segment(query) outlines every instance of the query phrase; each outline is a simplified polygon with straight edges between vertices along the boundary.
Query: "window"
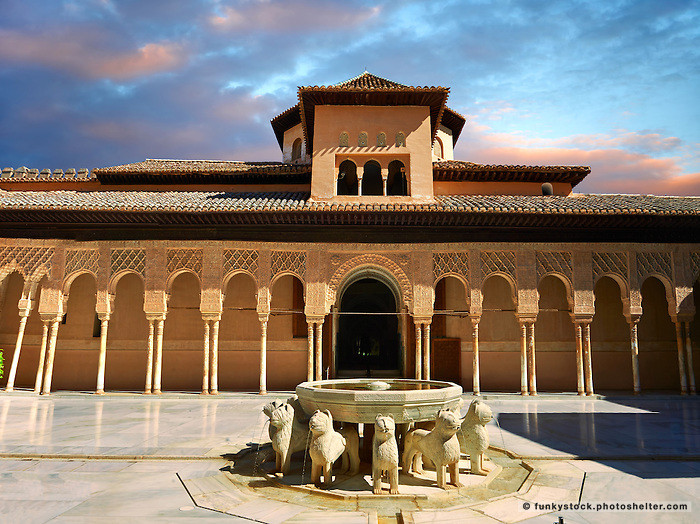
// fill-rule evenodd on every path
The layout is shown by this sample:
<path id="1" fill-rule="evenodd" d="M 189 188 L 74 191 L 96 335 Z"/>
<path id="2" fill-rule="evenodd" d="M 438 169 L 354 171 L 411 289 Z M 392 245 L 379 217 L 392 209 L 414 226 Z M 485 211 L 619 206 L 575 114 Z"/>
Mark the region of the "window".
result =
<path id="1" fill-rule="evenodd" d="M 340 136 L 339 141 L 339 147 L 349 147 L 349 136 L 347 132 L 343 132 Z"/>
<path id="2" fill-rule="evenodd" d="M 298 160 L 301 158 L 302 142 L 301 138 L 297 138 L 293 143 L 292 150 L 292 161 Z"/>
<path id="3" fill-rule="evenodd" d="M 437 136 L 434 143 L 434 154 L 439 158 L 443 158 L 443 146 L 442 142 L 439 137 L 438 139 Z"/>
<path id="4" fill-rule="evenodd" d="M 382 132 L 377 135 L 377 147 L 385 147 L 386 145 L 386 134 Z"/>
<path id="5" fill-rule="evenodd" d="M 362 195 L 383 195 L 383 182 L 381 174 L 381 168 L 378 162 L 371 160 L 364 165 L 364 171 L 362 181 Z"/>
<path id="6" fill-rule="evenodd" d="M 358 181 L 356 171 L 357 169 L 355 164 L 349 160 L 345 160 L 340 165 L 337 180 L 337 188 L 336 195 L 358 195 Z"/>
<path id="7" fill-rule="evenodd" d="M 388 168 L 387 191 L 387 195 L 408 195 L 408 190 L 404 163 L 398 160 L 394 160 L 389 164 Z"/>
<path id="8" fill-rule="evenodd" d="M 360 147 L 367 147 L 368 143 L 368 136 L 366 132 L 362 132 L 359 134 L 358 145 Z"/>
<path id="9" fill-rule="evenodd" d="M 405 147 L 406 145 L 406 139 L 404 133 L 400 132 L 398 132 L 395 139 L 395 143 L 397 147 Z"/>

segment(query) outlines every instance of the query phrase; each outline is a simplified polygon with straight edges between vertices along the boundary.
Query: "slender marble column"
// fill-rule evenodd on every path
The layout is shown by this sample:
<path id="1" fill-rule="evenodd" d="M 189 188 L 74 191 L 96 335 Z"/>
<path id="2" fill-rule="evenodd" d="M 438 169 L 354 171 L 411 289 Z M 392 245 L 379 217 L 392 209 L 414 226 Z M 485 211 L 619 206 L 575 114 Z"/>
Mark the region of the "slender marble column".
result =
<path id="1" fill-rule="evenodd" d="M 681 392 L 682 395 L 687 395 L 688 392 L 685 365 L 685 356 L 681 322 L 677 321 L 675 323 L 677 344 L 678 362 Z"/>
<path id="2" fill-rule="evenodd" d="M 203 357 L 203 367 L 202 390 L 202 395 L 209 395 L 209 373 L 210 365 L 209 361 L 210 351 L 210 321 L 207 319 L 204 320 Z"/>
<path id="3" fill-rule="evenodd" d="M 22 309 L 20 312 L 20 323 L 11 365 L 5 390 L 9 392 L 13 391 L 16 374 L 21 350 L 25 330 L 28 317 L 30 313 L 30 309 Z"/>
<path id="4" fill-rule="evenodd" d="M 583 327 L 584 353 L 584 365 L 586 389 L 586 395 L 590 396 L 594 394 L 592 371 L 592 355 L 590 331 L 590 323 L 585 323 Z"/>
<path id="5" fill-rule="evenodd" d="M 162 366 L 163 333 L 164 329 L 164 318 L 161 318 L 156 321 L 156 347 L 154 371 L 154 394 L 161 394 Z"/>
<path id="6" fill-rule="evenodd" d="M 693 363 L 692 346 L 690 328 L 690 322 L 685 322 L 685 334 L 686 336 L 685 345 L 687 360 L 689 382 L 690 392 L 692 394 L 696 394 L 696 390 L 695 377 Z"/>
<path id="7" fill-rule="evenodd" d="M 528 326 L 528 342 L 529 364 L 529 389 L 530 395 L 537 395 L 536 374 L 536 366 L 535 343 L 535 322 L 530 322 Z"/>
<path id="8" fill-rule="evenodd" d="M 149 318 L 148 321 L 149 325 L 149 329 L 147 349 L 147 361 L 146 370 L 145 389 L 144 394 L 152 394 L 153 361 L 154 343 L 154 320 Z"/>
<path id="9" fill-rule="evenodd" d="M 316 325 L 316 380 L 323 380 L 323 359 L 322 355 L 323 341 L 323 332 L 322 330 L 324 322 L 319 320 Z"/>
<path id="10" fill-rule="evenodd" d="M 307 381 L 311 381 L 314 380 L 314 367 L 313 369 L 314 361 L 314 323 L 308 320 L 307 321 Z"/>
<path id="11" fill-rule="evenodd" d="M 425 380 L 431 380 L 431 351 L 430 328 L 430 324 L 426 322 L 423 326 L 423 362 L 424 360 L 423 369 L 423 375 Z"/>
<path id="12" fill-rule="evenodd" d="M 420 380 L 422 376 L 422 326 L 419 322 L 415 326 L 415 338 L 416 342 L 415 353 L 415 378 Z"/>
<path id="13" fill-rule="evenodd" d="M 212 395 L 218 395 L 218 354 L 219 332 L 220 319 L 216 319 L 212 321 L 211 332 L 211 367 L 210 390 Z"/>
<path id="14" fill-rule="evenodd" d="M 520 332 L 521 354 L 520 360 L 521 372 L 521 395 L 526 396 L 529 394 L 528 389 L 528 366 L 527 347 L 528 343 L 527 338 L 527 324 L 524 322 L 519 322 Z"/>
<path id="15" fill-rule="evenodd" d="M 107 314 L 100 317 L 101 324 L 100 335 L 100 348 L 98 366 L 98 370 L 96 392 L 98 394 L 104 394 L 106 360 L 107 340 L 109 317 Z"/>
<path id="16" fill-rule="evenodd" d="M 472 338 L 473 360 L 473 395 L 480 395 L 480 375 L 479 352 L 479 318 L 471 318 L 472 328 Z"/>
<path id="17" fill-rule="evenodd" d="M 267 392 L 266 381 L 267 339 L 267 332 L 268 316 L 260 316 L 261 329 L 260 352 L 260 373 L 259 394 L 264 396 Z"/>
<path id="18" fill-rule="evenodd" d="M 60 323 L 60 316 L 52 321 L 51 329 L 49 337 L 49 342 L 45 376 L 44 377 L 44 383 L 42 391 L 44 395 L 50 394 L 53 369 L 56 346 L 58 330 Z"/>
<path id="19" fill-rule="evenodd" d="M 634 395 L 641 393 L 638 356 L 639 351 L 638 344 L 638 334 L 637 330 L 638 320 L 636 319 L 629 320 L 630 326 L 631 356 L 632 360 L 633 386 Z"/>
<path id="20" fill-rule="evenodd" d="M 581 396 L 585 395 L 585 380 L 584 375 L 583 352 L 582 328 L 581 323 L 576 322 L 575 327 L 576 360 L 577 380 L 577 393 Z"/>
<path id="21" fill-rule="evenodd" d="M 37 368 L 34 391 L 34 393 L 40 394 L 41 390 L 43 376 L 46 357 L 46 353 L 48 341 L 48 334 L 50 325 L 49 321 L 44 320 L 43 325 L 42 340 L 40 349 L 39 360 Z"/>

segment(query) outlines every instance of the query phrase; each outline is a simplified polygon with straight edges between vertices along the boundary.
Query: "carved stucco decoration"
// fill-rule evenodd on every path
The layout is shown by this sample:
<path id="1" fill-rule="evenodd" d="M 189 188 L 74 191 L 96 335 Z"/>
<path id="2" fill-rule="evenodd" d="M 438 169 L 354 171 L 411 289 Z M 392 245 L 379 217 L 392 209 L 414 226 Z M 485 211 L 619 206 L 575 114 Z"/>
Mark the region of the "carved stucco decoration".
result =
<path id="1" fill-rule="evenodd" d="M 65 273 L 66 277 L 77 272 L 88 271 L 97 276 L 99 268 L 99 251 L 95 249 L 67 249 L 66 254 Z"/>
<path id="2" fill-rule="evenodd" d="M 691 252 L 690 257 L 691 275 L 694 282 L 700 278 L 700 252 Z"/>
<path id="3" fill-rule="evenodd" d="M 225 276 L 232 272 L 242 270 L 256 277 L 258 273 L 258 253 L 256 250 L 234 249 L 225 249 L 223 256 L 223 272 Z"/>
<path id="4" fill-rule="evenodd" d="M 449 274 L 461 276 L 467 283 L 469 279 L 469 254 L 465 252 L 439 252 L 433 254 L 433 273 L 434 281 L 436 282 L 445 275 Z"/>
<path id="5" fill-rule="evenodd" d="M 628 254 L 625 252 L 592 252 L 592 264 L 593 280 L 595 284 L 602 276 L 609 275 L 615 275 L 627 282 L 628 268 Z"/>
<path id="6" fill-rule="evenodd" d="M 574 278 L 572 276 L 573 271 L 572 266 L 572 256 L 571 252 L 560 252 L 538 251 L 536 254 L 536 264 L 538 281 L 547 274 L 554 273 L 564 276 L 568 281 L 571 286 Z"/>
<path id="7" fill-rule="evenodd" d="M 19 246 L 7 246 L 0 249 L 0 281 L 11 272 L 17 270 L 25 279 L 38 280 L 44 275 L 49 273 L 54 252 L 54 248 Z"/>
<path id="8" fill-rule="evenodd" d="M 665 276 L 669 282 L 673 282 L 673 278 L 671 254 L 667 252 L 639 252 L 636 254 L 637 262 L 637 275 L 640 286 L 647 276 L 655 274 Z"/>
<path id="9" fill-rule="evenodd" d="M 111 274 L 113 275 L 123 271 L 133 271 L 145 278 L 146 258 L 146 251 L 143 249 L 111 249 L 110 264 Z"/>
<path id="10" fill-rule="evenodd" d="M 409 306 L 413 299 L 411 283 L 402 268 L 394 261 L 384 256 L 376 254 L 364 254 L 352 258 L 340 265 L 334 272 L 329 281 L 327 292 L 327 304 L 333 304 L 336 300 L 336 296 L 339 286 L 349 274 L 362 267 L 374 267 L 389 273 L 394 277 L 401 290 L 403 300 L 406 306 Z"/>
<path id="11" fill-rule="evenodd" d="M 201 279 L 203 263 L 203 253 L 202 249 L 193 249 L 167 249 L 167 267 L 169 275 L 181 270 L 189 270 L 195 273 Z"/>
<path id="12" fill-rule="evenodd" d="M 480 254 L 482 275 L 483 281 L 492 274 L 497 273 L 503 273 L 509 275 L 515 281 L 516 256 L 514 251 L 482 251 Z"/>
<path id="13" fill-rule="evenodd" d="M 306 260 L 306 253 L 302 251 L 272 251 L 271 256 L 271 279 L 274 279 L 279 273 L 293 273 L 303 281 L 305 280 Z"/>

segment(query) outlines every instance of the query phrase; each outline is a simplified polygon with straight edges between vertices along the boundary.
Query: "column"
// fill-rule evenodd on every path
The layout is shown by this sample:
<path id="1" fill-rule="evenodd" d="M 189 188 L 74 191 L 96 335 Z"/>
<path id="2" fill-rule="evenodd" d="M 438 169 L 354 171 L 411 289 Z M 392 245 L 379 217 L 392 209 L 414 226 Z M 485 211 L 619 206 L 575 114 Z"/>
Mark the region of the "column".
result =
<path id="1" fill-rule="evenodd" d="M 631 355 L 632 360 L 633 388 L 634 394 L 638 394 L 641 392 L 638 356 L 639 351 L 638 346 L 638 336 L 637 327 L 639 319 L 637 318 L 629 319 L 630 327 Z"/>
<path id="2" fill-rule="evenodd" d="M 473 360 L 473 395 L 480 395 L 480 376 L 479 353 L 479 329 L 478 329 L 480 317 L 471 317 L 472 329 L 472 338 Z"/>
<path id="3" fill-rule="evenodd" d="M 20 310 L 20 322 L 12 361 L 8 377 L 8 379 L 5 391 L 9 392 L 13 391 L 16 374 L 26 325 L 27 320 L 31 310 L 30 308 L 25 308 Z"/>
<path id="4" fill-rule="evenodd" d="M 431 379 L 431 352 L 430 329 L 430 323 L 424 323 L 423 326 L 423 370 L 423 377 L 426 381 Z"/>
<path id="5" fill-rule="evenodd" d="M 685 356 L 681 322 L 676 320 L 675 322 L 677 344 L 678 360 L 681 394 L 686 396 L 688 392 L 685 365 Z"/>
<path id="6" fill-rule="evenodd" d="M 691 394 L 696 394 L 696 388 L 693 361 L 692 348 L 690 328 L 690 322 L 685 322 L 685 336 L 686 334 L 685 345 L 686 353 L 688 370 L 689 384 Z"/>
<path id="7" fill-rule="evenodd" d="M 388 185 L 388 168 L 381 168 L 382 185 L 383 189 L 383 196 L 387 196 L 388 192 L 387 183 Z"/>
<path id="8" fill-rule="evenodd" d="M 210 392 L 213 396 L 218 394 L 218 353 L 219 333 L 220 319 L 217 318 L 212 321 L 211 330 L 211 365 L 210 388 Z"/>
<path id="9" fill-rule="evenodd" d="M 583 351 L 582 328 L 581 323 L 577 322 L 575 324 L 575 329 L 576 359 L 577 381 L 577 393 L 581 396 L 585 395 L 585 385 L 583 359 Z"/>
<path id="10" fill-rule="evenodd" d="M 536 374 L 535 338 L 535 322 L 530 322 L 528 326 L 528 342 L 529 364 L 529 393 L 534 396 L 537 395 Z"/>
<path id="11" fill-rule="evenodd" d="M 201 394 L 205 395 L 209 395 L 209 369 L 210 365 L 209 361 L 210 345 L 210 324 L 208 319 L 204 319 L 204 327 L 203 350 L 203 369 L 202 390 Z"/>
<path id="12" fill-rule="evenodd" d="M 44 377 L 44 383 L 42 393 L 46 395 L 50 393 L 56 345 L 58 331 L 61 318 L 60 316 L 53 319 L 50 330 L 48 352 L 46 364 L 46 369 Z"/>
<path id="13" fill-rule="evenodd" d="M 34 391 L 34 393 L 40 394 L 43 376 L 46 357 L 46 352 L 48 341 L 48 335 L 50 324 L 50 322 L 46 320 L 43 320 L 43 325 L 42 340 L 40 349 L 39 360 L 37 368 Z"/>
<path id="14" fill-rule="evenodd" d="M 156 394 L 161 394 L 162 364 L 163 334 L 165 317 L 164 316 L 156 320 L 156 352 L 155 357 L 153 393 Z"/>
<path id="15" fill-rule="evenodd" d="M 266 384 L 266 363 L 267 341 L 267 327 L 269 316 L 267 315 L 261 315 L 259 318 L 261 325 L 260 355 L 260 367 L 259 394 L 263 395 L 267 393 Z"/>
<path id="16" fill-rule="evenodd" d="M 528 343 L 527 338 L 527 324 L 522 321 L 519 322 L 520 332 L 520 337 L 521 353 L 520 357 L 521 375 L 521 395 L 526 396 L 529 394 L 528 389 L 528 375 L 527 352 L 527 347 Z"/>
<path id="17" fill-rule="evenodd" d="M 99 317 L 101 322 L 100 331 L 100 348 L 98 366 L 96 393 L 99 394 L 104 394 L 105 373 L 106 361 L 107 337 L 109 319 L 109 315 L 100 314 Z"/>
<path id="18" fill-rule="evenodd" d="M 146 370 L 145 389 L 144 394 L 152 394 L 153 363 L 154 341 L 154 319 L 150 318 L 148 319 L 149 329 L 147 348 L 147 361 Z"/>
<path id="19" fill-rule="evenodd" d="M 316 323 L 316 380 L 323 380 L 323 360 L 322 356 L 323 338 L 323 334 L 322 329 L 324 321 L 320 321 Z"/>
<path id="20" fill-rule="evenodd" d="M 362 176 L 358 176 L 358 196 L 362 196 Z"/>
<path id="21" fill-rule="evenodd" d="M 422 331 L 420 323 L 415 323 L 415 330 L 416 334 L 415 338 L 416 340 L 415 355 L 415 378 L 420 380 L 422 376 Z"/>
<path id="22" fill-rule="evenodd" d="M 314 381 L 314 367 L 313 369 L 314 361 L 314 323 L 307 319 L 307 381 Z"/>
<path id="23" fill-rule="evenodd" d="M 584 363 L 585 385 L 586 395 L 590 396 L 594 394 L 592 371 L 592 355 L 590 333 L 590 322 L 586 322 L 583 327 L 584 355 Z"/>

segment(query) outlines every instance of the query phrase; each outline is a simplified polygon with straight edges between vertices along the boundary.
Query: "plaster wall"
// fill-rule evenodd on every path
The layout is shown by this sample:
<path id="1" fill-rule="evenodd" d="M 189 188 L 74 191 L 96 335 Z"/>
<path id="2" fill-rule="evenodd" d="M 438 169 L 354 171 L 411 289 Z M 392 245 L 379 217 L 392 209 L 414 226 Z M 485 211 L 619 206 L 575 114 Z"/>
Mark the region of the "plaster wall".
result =
<path id="1" fill-rule="evenodd" d="M 443 146 L 443 153 L 442 157 L 438 157 L 435 153 L 434 147 L 432 157 L 433 161 L 446 160 L 454 160 L 453 149 L 453 135 L 451 130 L 443 125 L 439 125 L 436 137 L 439 138 Z"/>
<path id="2" fill-rule="evenodd" d="M 306 162 L 310 159 L 306 150 L 306 146 L 303 135 L 302 124 L 297 124 L 297 125 L 287 130 L 283 136 L 283 162 L 288 163 L 292 163 L 292 150 L 294 141 L 298 138 L 302 140 L 301 158 L 296 162 Z"/>
<path id="3" fill-rule="evenodd" d="M 520 182 L 478 182 L 472 181 L 456 182 L 434 181 L 434 195 L 453 195 L 457 194 L 470 195 L 542 195 L 542 184 L 538 183 Z M 572 188 L 570 184 L 562 183 L 552 183 L 554 195 L 561 196 L 569 196 L 572 192 Z"/>

